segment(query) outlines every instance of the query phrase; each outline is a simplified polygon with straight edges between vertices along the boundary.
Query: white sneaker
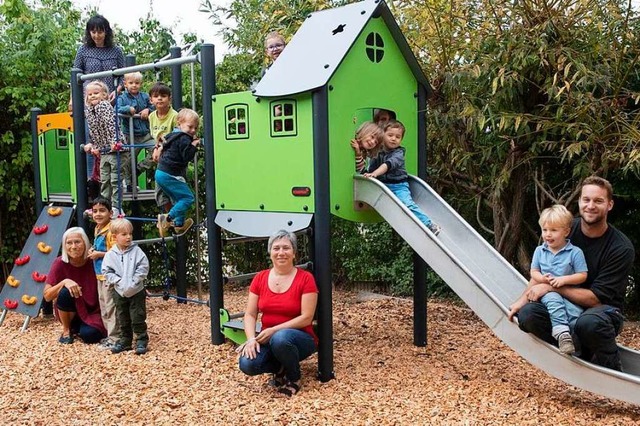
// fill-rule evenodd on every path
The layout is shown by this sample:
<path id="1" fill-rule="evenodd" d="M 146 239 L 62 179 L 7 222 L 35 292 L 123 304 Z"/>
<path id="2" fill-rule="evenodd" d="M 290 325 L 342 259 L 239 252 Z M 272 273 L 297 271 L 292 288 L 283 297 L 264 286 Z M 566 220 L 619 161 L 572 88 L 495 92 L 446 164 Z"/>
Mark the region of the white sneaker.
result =
<path id="1" fill-rule="evenodd" d="M 124 211 L 117 209 L 119 208 L 113 207 L 112 210 L 112 215 L 111 217 L 112 219 L 123 218 L 126 216 L 124 212 Z"/>
<path id="2" fill-rule="evenodd" d="M 557 339 L 560 352 L 564 354 L 571 354 L 575 352 L 575 347 L 571 336 L 569 332 L 564 332 L 559 335 Z"/>
<path id="3" fill-rule="evenodd" d="M 109 350 L 114 347 L 114 342 L 113 342 L 108 338 L 103 338 L 97 346 L 99 350 Z"/>
<path id="4" fill-rule="evenodd" d="M 438 236 L 440 233 L 442 229 L 440 226 L 432 222 L 430 226 L 427 228 L 436 236 Z"/>

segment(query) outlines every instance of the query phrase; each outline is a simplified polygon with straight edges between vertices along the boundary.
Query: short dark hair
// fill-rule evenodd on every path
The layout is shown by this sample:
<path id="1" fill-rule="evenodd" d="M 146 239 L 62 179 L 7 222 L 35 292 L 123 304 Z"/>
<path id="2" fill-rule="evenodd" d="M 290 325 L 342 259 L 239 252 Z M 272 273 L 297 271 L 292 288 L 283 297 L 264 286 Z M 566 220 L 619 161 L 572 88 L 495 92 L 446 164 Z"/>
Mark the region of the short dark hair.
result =
<path id="1" fill-rule="evenodd" d="M 92 203 L 92 207 L 97 205 L 101 205 L 105 206 L 110 212 L 112 209 L 112 205 L 109 199 L 108 199 L 104 197 L 100 196 L 94 199 Z"/>
<path id="2" fill-rule="evenodd" d="M 165 84 L 161 82 L 156 82 L 149 90 L 149 94 L 150 96 L 154 96 L 155 94 L 168 96 L 171 97 L 172 93 L 170 87 Z"/>
<path id="3" fill-rule="evenodd" d="M 590 176 L 584 179 L 582 183 L 581 188 L 587 185 L 593 185 L 598 186 L 606 190 L 607 194 L 609 200 L 613 200 L 613 189 L 611 183 L 607 180 L 598 176 Z"/>
<path id="4" fill-rule="evenodd" d="M 84 38 L 84 42 L 86 46 L 92 47 L 96 47 L 95 43 L 92 38 L 90 32 L 93 30 L 101 30 L 105 32 L 105 47 L 113 47 L 113 32 L 110 26 L 109 22 L 104 16 L 100 15 L 95 15 L 87 21 Z"/>
<path id="5" fill-rule="evenodd" d="M 394 120 L 390 120 L 390 121 L 386 123 L 384 127 L 384 129 L 385 133 L 387 129 L 392 128 L 396 128 L 401 130 L 403 138 L 405 134 L 405 127 L 400 121 Z"/>

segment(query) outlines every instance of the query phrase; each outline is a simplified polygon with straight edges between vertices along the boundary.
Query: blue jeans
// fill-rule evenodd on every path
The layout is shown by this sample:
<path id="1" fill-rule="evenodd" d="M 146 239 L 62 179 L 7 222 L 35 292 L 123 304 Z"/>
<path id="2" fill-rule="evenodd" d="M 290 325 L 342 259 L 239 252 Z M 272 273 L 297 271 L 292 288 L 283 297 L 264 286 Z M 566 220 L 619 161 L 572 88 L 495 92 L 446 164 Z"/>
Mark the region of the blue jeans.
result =
<path id="1" fill-rule="evenodd" d="M 583 311 L 583 309 L 579 306 L 562 297 L 559 293 L 553 292 L 549 292 L 542 297 L 541 301 L 545 306 L 549 313 L 552 328 L 551 333 L 556 340 L 560 334 L 566 332 L 573 330 L 575 323 L 578 318 Z"/>
<path id="2" fill-rule="evenodd" d="M 428 228 L 430 228 L 432 224 L 431 220 L 420 208 L 417 204 L 413 201 L 408 182 L 404 182 L 400 183 L 384 183 L 395 195 L 403 204 L 407 206 L 412 213 Z"/>
<path id="3" fill-rule="evenodd" d="M 156 170 L 155 175 L 156 185 L 160 187 L 163 192 L 171 199 L 173 205 L 169 213 L 175 226 L 183 226 L 189 208 L 194 204 L 195 200 L 194 196 L 185 180 L 180 176 L 174 176 L 160 170 Z"/>
<path id="4" fill-rule="evenodd" d="M 241 356 L 239 360 L 239 367 L 241 371 L 248 375 L 252 376 L 267 373 L 278 373 L 283 367 L 287 379 L 291 381 L 297 381 L 301 379 L 300 365 L 300 361 L 307 358 L 317 350 L 316 345 L 312 336 L 306 332 L 296 329 L 283 329 L 275 332 L 268 343 L 260 346 L 260 351 L 254 359 L 251 359 Z"/>

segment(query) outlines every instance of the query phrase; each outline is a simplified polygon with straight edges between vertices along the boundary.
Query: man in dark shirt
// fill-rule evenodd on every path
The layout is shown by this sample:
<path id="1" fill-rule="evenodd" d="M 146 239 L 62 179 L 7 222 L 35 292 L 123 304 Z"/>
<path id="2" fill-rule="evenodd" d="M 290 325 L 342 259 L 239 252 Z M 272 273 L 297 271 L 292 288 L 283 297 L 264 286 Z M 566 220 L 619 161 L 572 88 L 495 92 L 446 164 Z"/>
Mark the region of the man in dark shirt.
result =
<path id="1" fill-rule="evenodd" d="M 572 243 L 583 250 L 588 268 L 588 279 L 580 286 L 566 286 L 554 288 L 547 284 L 529 284 L 523 295 L 510 306 L 509 319 L 517 315 L 519 328 L 555 345 L 555 341 L 551 335 L 551 324 L 548 312 L 544 305 L 540 302 L 540 298 L 550 291 L 558 292 L 566 299 L 585 308 L 585 310 L 576 321 L 573 330 L 573 336 L 581 358 L 608 368 L 622 370 L 619 352 L 615 339 L 621 330 L 623 322 L 622 310 L 629 275 L 635 256 L 634 247 L 628 238 L 620 231 L 607 223 L 608 212 L 613 208 L 613 193 L 611 184 L 603 178 L 592 176 L 583 181 L 579 205 L 580 218 L 575 220 L 569 237 Z"/>

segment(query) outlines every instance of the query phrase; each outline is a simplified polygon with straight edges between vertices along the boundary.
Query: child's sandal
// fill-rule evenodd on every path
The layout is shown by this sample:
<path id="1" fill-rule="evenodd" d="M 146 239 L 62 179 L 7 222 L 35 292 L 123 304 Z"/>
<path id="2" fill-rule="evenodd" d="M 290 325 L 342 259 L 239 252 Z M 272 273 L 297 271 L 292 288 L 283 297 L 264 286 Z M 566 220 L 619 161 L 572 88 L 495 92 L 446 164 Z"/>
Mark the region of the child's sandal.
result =
<path id="1" fill-rule="evenodd" d="M 287 381 L 283 386 L 278 389 L 278 392 L 290 397 L 296 394 L 300 391 L 301 387 L 301 385 L 300 381 L 295 382 L 289 381 Z"/>

